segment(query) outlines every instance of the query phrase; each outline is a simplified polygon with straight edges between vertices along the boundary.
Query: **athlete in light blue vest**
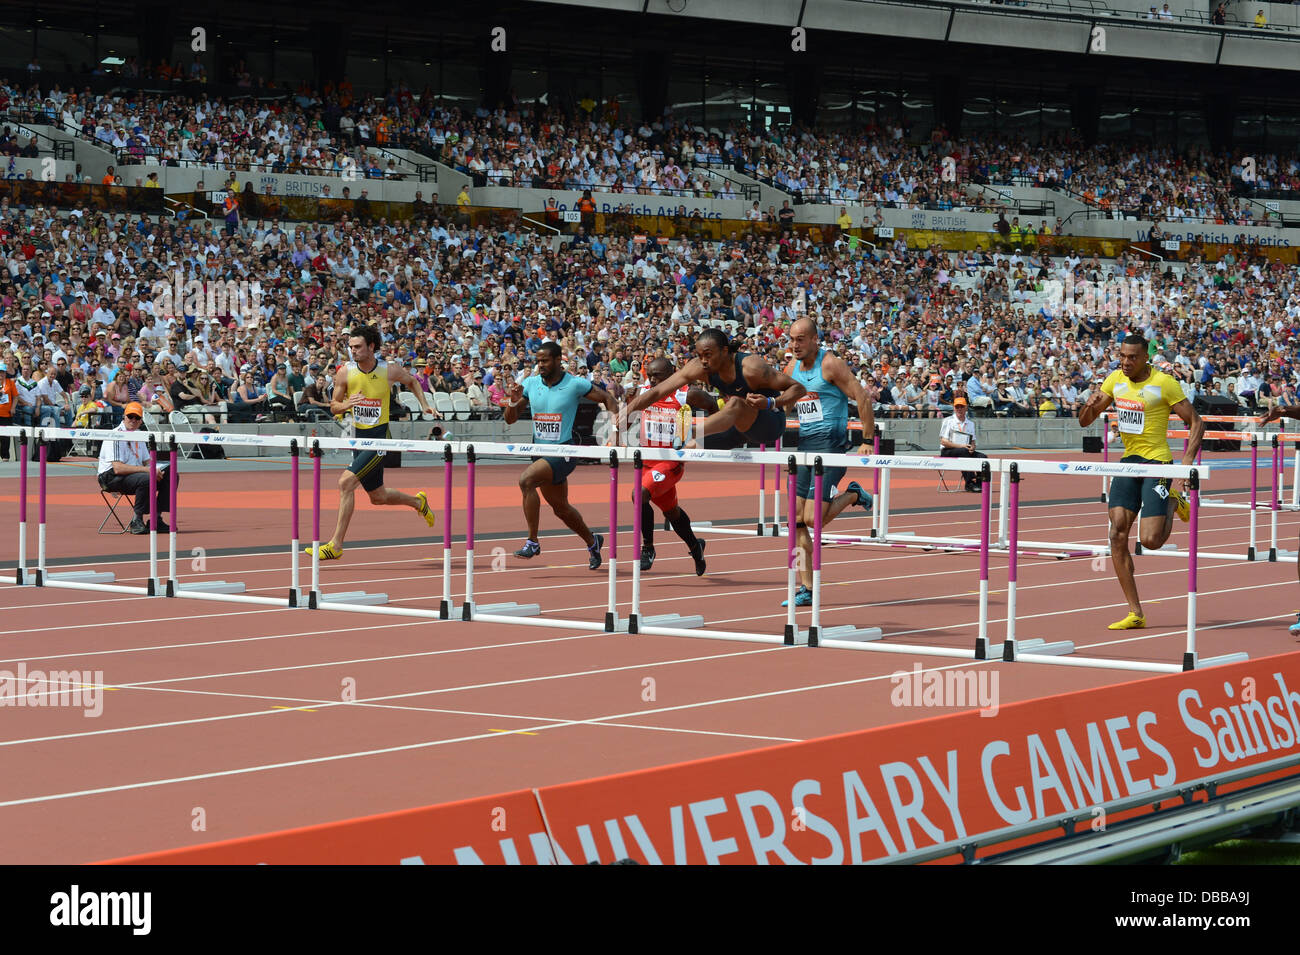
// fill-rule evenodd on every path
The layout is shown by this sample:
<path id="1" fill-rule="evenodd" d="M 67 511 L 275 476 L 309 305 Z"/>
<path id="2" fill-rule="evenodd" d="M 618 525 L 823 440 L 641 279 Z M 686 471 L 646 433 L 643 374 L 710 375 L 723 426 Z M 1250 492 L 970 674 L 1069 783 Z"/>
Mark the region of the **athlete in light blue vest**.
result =
<path id="1" fill-rule="evenodd" d="M 564 371 L 560 358 L 561 349 L 555 342 L 544 342 L 536 353 L 537 373 L 524 381 L 523 386 L 511 384 L 504 408 L 504 419 L 507 425 L 515 424 L 521 406 L 527 401 L 532 413 L 535 444 L 571 444 L 577 407 L 583 399 L 601 403 L 612 416 L 618 414 L 614 398 L 587 379 L 573 376 Z M 603 536 L 591 532 L 579 512 L 569 503 L 567 478 L 576 466 L 577 458 L 537 455 L 520 477 L 519 483 L 523 496 L 523 508 L 529 536 L 515 556 L 526 560 L 539 555 L 540 492 L 557 516 L 588 546 L 590 570 L 600 569 Z"/>
<path id="2" fill-rule="evenodd" d="M 807 390 L 795 405 L 799 421 L 798 451 L 846 454 L 850 446 L 848 427 L 848 399 L 852 398 L 858 407 L 864 441 L 859 453 L 871 454 L 869 437 L 874 436 L 874 417 L 872 407 L 876 394 L 855 378 L 844 361 L 820 346 L 817 327 L 807 318 L 794 322 L 790 330 L 791 350 L 795 358 L 785 372 Z M 812 604 L 812 571 L 810 526 L 815 522 L 812 467 L 800 466 L 797 472 L 797 546 L 801 552 L 800 573 L 801 583 L 795 595 L 796 607 Z M 824 528 L 852 503 L 870 509 L 873 503 L 871 495 L 856 482 L 851 482 L 843 493 L 836 493 L 836 486 L 846 473 L 845 467 L 826 467 L 823 472 L 822 521 Z"/>

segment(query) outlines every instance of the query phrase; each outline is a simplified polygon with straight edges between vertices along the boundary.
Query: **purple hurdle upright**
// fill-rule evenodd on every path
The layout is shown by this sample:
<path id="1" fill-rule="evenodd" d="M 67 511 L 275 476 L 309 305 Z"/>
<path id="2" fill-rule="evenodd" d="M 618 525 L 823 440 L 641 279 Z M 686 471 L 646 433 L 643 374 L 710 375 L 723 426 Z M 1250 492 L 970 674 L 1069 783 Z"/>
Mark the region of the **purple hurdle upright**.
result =
<path id="1" fill-rule="evenodd" d="M 28 468 L 27 451 L 27 432 L 23 429 L 18 436 L 19 466 L 19 501 L 18 524 L 18 562 L 15 583 L 20 586 L 26 584 L 27 510 L 27 472 Z"/>
<path id="2" fill-rule="evenodd" d="M 462 607 L 462 620 L 469 621 L 475 617 L 473 582 L 474 556 L 475 541 L 474 532 L 476 477 L 476 453 L 473 444 L 466 447 L 467 463 L 467 509 L 465 598 Z M 450 500 L 450 483 L 445 493 L 445 500 Z M 450 540 L 450 529 L 446 533 L 446 540 Z"/>
<path id="3" fill-rule="evenodd" d="M 796 542 L 797 532 L 795 524 L 796 504 L 796 476 L 797 468 L 795 456 L 790 455 L 787 465 L 787 570 L 787 603 L 788 611 L 784 634 L 784 644 L 788 646 L 796 645 L 799 635 L 796 616 L 795 596 L 797 571 L 796 564 Z"/>
<path id="4" fill-rule="evenodd" d="M 610 481 L 608 555 L 608 603 L 604 627 L 606 633 L 613 633 L 618 629 L 618 623 L 616 586 L 617 578 L 617 550 L 618 528 L 617 514 L 618 494 L 618 451 L 611 449 L 609 453 Z"/>
<path id="5" fill-rule="evenodd" d="M 149 562 L 150 566 L 147 593 L 151 596 L 159 596 L 157 545 L 158 504 L 157 497 L 158 457 L 156 439 L 151 433 L 148 440 L 149 456 L 149 549 L 150 553 Z"/>
<path id="6" fill-rule="evenodd" d="M 308 597 L 308 608 L 318 610 L 321 600 L 319 579 L 320 563 L 320 531 L 322 451 L 319 441 L 313 441 L 311 451 L 313 462 L 313 536 L 311 570 L 311 587 Z"/>
<path id="7" fill-rule="evenodd" d="M 772 488 L 773 502 L 773 513 L 771 531 L 771 536 L 780 536 L 781 529 L 780 510 L 781 492 L 780 465 L 773 465 L 773 484 Z M 783 438 L 778 438 L 774 449 L 779 452 L 783 449 Z"/>
<path id="8" fill-rule="evenodd" d="M 1257 543 L 1256 528 L 1258 503 L 1257 499 L 1258 489 L 1258 439 L 1256 435 L 1251 436 L 1251 487 L 1249 533 L 1250 535 L 1248 547 L 1247 559 L 1253 561 L 1257 554 Z"/>
<path id="9" fill-rule="evenodd" d="M 818 637 L 821 629 L 820 618 L 821 588 L 821 545 L 822 541 L 824 469 L 822 457 L 818 456 L 814 460 L 814 480 L 813 484 L 814 520 L 812 558 L 812 609 L 810 627 L 808 637 L 808 646 L 813 647 L 818 646 Z"/>
<path id="10" fill-rule="evenodd" d="M 440 619 L 450 619 L 452 601 L 452 502 L 453 470 L 453 454 L 451 444 L 444 446 L 444 474 L 443 519 L 444 523 L 443 540 L 443 593 L 439 609 Z M 469 506 L 471 515 L 473 511 L 472 499 Z"/>
<path id="11" fill-rule="evenodd" d="M 975 655 L 975 660 L 988 660 L 988 606 L 989 584 L 989 559 L 991 524 L 991 472 L 989 464 L 985 461 L 980 472 L 981 490 L 981 529 L 980 548 L 979 619 Z"/>
<path id="12" fill-rule="evenodd" d="M 1188 482 L 1189 496 L 1189 510 L 1188 596 L 1187 613 L 1187 644 L 1183 664 L 1183 670 L 1195 670 L 1197 662 L 1196 639 L 1196 609 L 1198 582 L 1197 578 L 1198 564 L 1198 532 L 1200 500 L 1199 495 L 1199 473 L 1193 470 Z"/>
<path id="13" fill-rule="evenodd" d="M 1278 557 L 1278 518 L 1280 506 L 1279 478 L 1281 466 L 1281 450 L 1277 434 L 1273 434 L 1271 440 L 1272 446 L 1271 469 L 1271 496 L 1270 500 L 1271 518 L 1271 540 L 1269 552 L 1269 561 L 1276 561 Z"/>
<path id="14" fill-rule="evenodd" d="M 175 597 L 179 588 L 176 572 L 176 539 L 177 529 L 178 451 L 174 433 L 170 436 L 168 464 L 169 496 L 169 510 L 168 577 L 165 590 L 166 597 Z"/>
<path id="15" fill-rule="evenodd" d="M 1008 568 L 1007 611 L 1006 636 L 1003 646 L 1003 660 L 1010 662 L 1016 659 L 1015 633 L 1016 617 L 1016 600 L 1018 553 L 1018 515 L 1020 475 L 1017 463 L 1013 461 L 1009 467 L 1010 488 L 1009 493 Z"/>
<path id="16" fill-rule="evenodd" d="M 759 537 L 766 534 L 766 511 L 765 507 L 766 497 L 766 465 L 763 461 L 759 463 L 758 512 L 757 533 Z M 768 446 L 764 443 L 760 443 L 760 452 L 766 453 Z M 779 475 L 779 466 L 776 467 Z"/>
<path id="17" fill-rule="evenodd" d="M 35 580 L 36 586 L 43 586 L 45 581 L 46 567 L 46 513 L 47 491 L 47 464 L 48 448 L 43 432 L 37 436 L 39 452 L 38 487 L 38 556 Z"/>
<path id="18" fill-rule="evenodd" d="M 290 567 L 291 571 L 291 587 L 288 599 L 288 607 L 295 608 L 301 605 L 299 544 L 300 540 L 300 511 L 299 490 L 300 468 L 300 451 L 297 437 L 290 440 L 290 509 L 291 543 Z"/>
<path id="19" fill-rule="evenodd" d="M 640 562 L 642 551 L 642 517 L 641 513 L 642 503 L 644 467 L 640 449 L 633 452 L 634 480 L 633 511 L 632 594 L 627 633 L 638 634 L 640 624 L 640 596 L 641 574 Z"/>

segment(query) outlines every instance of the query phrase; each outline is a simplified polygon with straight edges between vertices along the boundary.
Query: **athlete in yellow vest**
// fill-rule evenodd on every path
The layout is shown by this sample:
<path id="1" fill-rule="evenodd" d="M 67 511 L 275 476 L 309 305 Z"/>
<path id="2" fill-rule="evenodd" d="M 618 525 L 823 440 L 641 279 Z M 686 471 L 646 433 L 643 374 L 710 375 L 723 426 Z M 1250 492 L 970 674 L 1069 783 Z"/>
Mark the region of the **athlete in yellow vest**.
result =
<path id="1" fill-rule="evenodd" d="M 1149 365 L 1147 341 L 1140 335 L 1128 335 L 1120 345 L 1120 367 L 1105 379 L 1099 392 L 1079 412 L 1079 422 L 1084 428 L 1093 423 L 1106 408 L 1115 405 L 1118 429 L 1125 448 L 1124 463 L 1170 464 L 1173 459 L 1166 432 L 1171 411 L 1188 425 L 1190 436 L 1181 464 L 1194 465 L 1204 431 L 1204 423 L 1184 395 L 1178 381 Z M 1174 513 L 1187 522 L 1190 509 L 1181 491 L 1172 491 L 1170 479 L 1115 477 L 1112 482 L 1109 499 L 1110 534 L 1109 539 L 1113 567 L 1131 612 L 1122 620 L 1108 626 L 1113 630 L 1138 629 L 1147 626 L 1134 579 L 1132 556 L 1127 545 L 1131 528 L 1140 511 L 1139 539 L 1144 549 L 1157 550 L 1165 544 L 1171 534 Z"/>
<path id="2" fill-rule="evenodd" d="M 379 439 L 388 437 L 390 395 L 392 384 L 401 384 L 414 394 L 425 413 L 440 417 L 429 405 L 422 387 L 404 367 L 381 360 L 377 355 L 382 339 L 376 327 L 367 325 L 353 328 L 349 341 L 352 361 L 340 366 L 335 375 L 330 412 L 336 415 L 351 413 L 355 421 L 357 438 Z M 435 524 L 435 516 L 429 507 L 426 491 L 413 497 L 399 490 L 385 488 L 383 480 L 384 451 L 358 450 L 348 468 L 339 479 L 340 502 L 335 533 L 329 542 L 320 546 L 320 560 L 333 560 L 341 557 L 346 533 L 354 510 L 356 488 L 363 487 L 374 505 L 402 505 L 415 509 L 432 529 Z M 310 544 L 305 550 L 311 554 Z"/>

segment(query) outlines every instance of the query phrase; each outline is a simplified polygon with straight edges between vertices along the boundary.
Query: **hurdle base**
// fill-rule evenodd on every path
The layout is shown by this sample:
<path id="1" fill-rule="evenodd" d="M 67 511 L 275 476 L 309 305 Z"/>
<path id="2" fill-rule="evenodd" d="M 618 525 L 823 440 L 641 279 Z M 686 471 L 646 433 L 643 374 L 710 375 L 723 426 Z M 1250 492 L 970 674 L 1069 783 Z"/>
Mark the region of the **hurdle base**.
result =
<path id="1" fill-rule="evenodd" d="M 1256 548 L 1252 546 L 1248 547 L 1246 559 L 1252 562 L 1256 560 Z"/>
<path id="2" fill-rule="evenodd" d="M 1249 653 L 1243 652 L 1235 652 L 1197 661 L 1195 665 L 1195 669 L 1202 669 L 1208 667 L 1243 662 L 1250 660 Z"/>
<path id="3" fill-rule="evenodd" d="M 606 631 L 633 634 L 639 633 L 643 627 L 654 627 L 684 629 L 698 629 L 703 627 L 705 618 L 701 615 L 695 615 L 685 616 L 674 613 L 647 616 L 633 615 L 624 620 L 614 619 L 614 631 Z"/>
<path id="4" fill-rule="evenodd" d="M 470 603 L 465 604 L 465 611 L 472 614 L 477 613 L 488 614 L 498 616 L 509 616 L 528 617 L 540 615 L 540 604 L 520 604 L 516 602 L 506 602 L 502 603 L 476 606 Z M 473 616 L 463 616 L 463 620 L 471 620 Z"/>
<path id="5" fill-rule="evenodd" d="M 298 608 L 307 606 L 307 592 L 299 588 L 291 588 L 288 593 L 286 603 L 288 608 Z"/>
<path id="6" fill-rule="evenodd" d="M 179 583 L 174 589 L 180 593 L 190 592 L 195 593 L 235 594 L 246 592 L 246 585 L 242 582 L 229 582 L 221 580 L 213 581 L 189 582 Z M 177 582 L 168 580 L 169 591 L 173 589 L 172 585 Z"/>
<path id="7" fill-rule="evenodd" d="M 616 612 L 607 612 L 605 616 L 604 625 L 604 631 L 607 633 L 613 633 L 618 631 L 619 627 L 619 619 Z"/>
<path id="8" fill-rule="evenodd" d="M 787 623 L 784 627 L 783 636 L 783 644 L 786 646 L 805 646 L 809 645 L 809 637 L 808 632 L 799 630 L 798 626 L 793 626 Z"/>
<path id="9" fill-rule="evenodd" d="M 320 594 L 319 603 L 338 603 L 367 606 L 388 604 L 388 595 L 383 593 L 369 593 L 362 591 L 355 592 L 342 592 L 327 594 Z"/>
<path id="10" fill-rule="evenodd" d="M 440 601 L 439 608 L 439 618 L 445 620 L 450 619 L 451 610 L 449 601 L 445 599 Z"/>
<path id="11" fill-rule="evenodd" d="M 115 572 L 87 571 L 73 571 L 71 572 L 57 572 L 46 575 L 49 581 L 89 583 L 95 583 L 99 584 L 116 582 Z"/>
<path id="12" fill-rule="evenodd" d="M 819 640 L 840 640 L 866 642 L 882 639 L 883 635 L 883 629 L 875 627 L 859 627 L 849 624 L 822 628 L 819 636 Z"/>
<path id="13" fill-rule="evenodd" d="M 1074 654 L 1075 648 L 1073 641 L 1064 641 L 1049 643 L 1044 638 L 1030 638 L 1028 639 L 1019 639 L 994 646 L 990 649 L 991 659 L 1000 659 L 1004 662 L 1016 662 L 1022 655 L 1045 656 L 1058 656 Z"/>
<path id="14" fill-rule="evenodd" d="M 1278 549 L 1276 548 L 1270 547 L 1268 555 L 1268 562 L 1276 562 L 1278 558 Z"/>

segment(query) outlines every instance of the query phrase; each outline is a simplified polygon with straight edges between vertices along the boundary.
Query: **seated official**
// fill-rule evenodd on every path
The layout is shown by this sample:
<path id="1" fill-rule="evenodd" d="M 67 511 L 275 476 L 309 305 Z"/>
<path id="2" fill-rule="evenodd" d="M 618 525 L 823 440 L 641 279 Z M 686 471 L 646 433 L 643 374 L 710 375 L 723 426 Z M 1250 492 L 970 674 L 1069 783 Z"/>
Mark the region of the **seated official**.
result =
<path id="1" fill-rule="evenodd" d="M 105 490 L 134 496 L 134 517 L 128 527 L 130 533 L 138 535 L 148 533 L 149 529 L 146 520 L 149 510 L 149 452 L 146 440 L 105 440 L 100 450 L 98 473 L 99 484 Z M 170 513 L 169 480 L 166 461 L 158 465 L 157 491 L 158 531 L 165 534 L 169 529 L 160 517 L 164 511 Z M 132 402 L 125 405 L 123 423 L 113 430 L 131 433 L 141 432 L 143 409 L 139 402 Z"/>
<path id="2" fill-rule="evenodd" d="M 954 400 L 954 413 L 943 421 L 940 431 L 940 457 L 970 457 L 984 459 L 986 455 L 976 451 L 976 437 L 974 422 L 968 418 L 967 400 L 961 396 Z M 966 492 L 978 492 L 980 488 L 976 473 L 968 471 L 963 473 Z"/>

